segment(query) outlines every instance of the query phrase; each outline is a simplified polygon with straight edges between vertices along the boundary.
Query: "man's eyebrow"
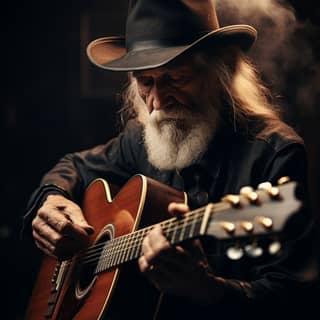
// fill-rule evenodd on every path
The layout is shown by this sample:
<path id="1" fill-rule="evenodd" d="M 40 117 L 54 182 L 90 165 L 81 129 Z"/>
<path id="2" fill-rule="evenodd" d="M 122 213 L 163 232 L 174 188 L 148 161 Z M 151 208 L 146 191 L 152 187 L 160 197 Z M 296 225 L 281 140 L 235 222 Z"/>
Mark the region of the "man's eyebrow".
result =
<path id="1" fill-rule="evenodd" d="M 184 72 L 188 72 L 192 69 L 190 65 L 186 65 L 181 63 L 177 64 L 175 63 L 171 63 L 167 65 L 156 69 L 161 69 L 161 72 L 172 72 L 177 71 Z M 148 72 L 148 70 L 136 70 L 132 71 L 132 77 L 137 77 L 143 75 L 144 73 L 144 71 Z M 145 75 L 148 76 L 148 73 Z"/>
<path id="2" fill-rule="evenodd" d="M 142 76 L 144 75 L 148 76 L 148 71 L 153 69 L 148 69 L 146 70 L 136 70 L 132 71 L 132 76 L 135 77 L 142 75 Z M 170 70 L 166 67 L 161 67 L 157 68 L 154 68 L 162 72 L 166 72 Z"/>

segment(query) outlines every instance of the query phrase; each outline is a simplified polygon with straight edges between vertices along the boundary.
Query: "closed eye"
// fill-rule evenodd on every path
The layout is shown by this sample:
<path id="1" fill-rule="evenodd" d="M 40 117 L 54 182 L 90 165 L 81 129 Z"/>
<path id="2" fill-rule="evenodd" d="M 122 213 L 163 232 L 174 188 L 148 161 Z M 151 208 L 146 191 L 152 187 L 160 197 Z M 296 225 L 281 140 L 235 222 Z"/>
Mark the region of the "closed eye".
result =
<path id="1" fill-rule="evenodd" d="M 184 76 L 180 74 L 170 74 L 170 76 L 171 80 L 176 81 L 182 81 L 184 78 Z"/>
<path id="2" fill-rule="evenodd" d="M 186 83 L 189 79 L 189 77 L 188 77 L 184 74 L 170 74 L 170 81 L 172 84 L 172 85 L 176 86 L 180 86 Z"/>

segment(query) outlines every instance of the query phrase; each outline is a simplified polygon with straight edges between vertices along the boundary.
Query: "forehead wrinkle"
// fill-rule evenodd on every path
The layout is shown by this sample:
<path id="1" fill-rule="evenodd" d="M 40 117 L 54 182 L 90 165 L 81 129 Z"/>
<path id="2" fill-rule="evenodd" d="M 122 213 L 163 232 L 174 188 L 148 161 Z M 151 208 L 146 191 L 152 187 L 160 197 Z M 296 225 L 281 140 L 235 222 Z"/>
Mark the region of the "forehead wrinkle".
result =
<path id="1" fill-rule="evenodd" d="M 155 77 L 159 77 L 165 74 L 172 73 L 178 73 L 185 74 L 191 72 L 193 69 L 193 65 L 189 64 L 191 65 L 186 65 L 172 66 L 164 67 L 153 69 L 148 70 L 138 71 L 133 72 L 133 76 L 136 77 L 142 76 L 149 77 L 147 76 Z"/>
<path id="2" fill-rule="evenodd" d="M 169 68 L 165 67 L 159 67 L 159 68 L 144 70 L 142 70 L 134 71 L 133 74 L 134 77 L 143 76 L 158 76 L 169 71 Z"/>
<path id="3" fill-rule="evenodd" d="M 156 76 L 171 72 L 188 72 L 193 70 L 196 65 L 195 61 L 194 56 L 190 57 L 190 56 L 186 57 L 180 57 L 180 58 L 170 62 L 164 66 L 152 69 L 142 70 L 133 71 L 133 75 L 134 77 L 141 76 Z"/>

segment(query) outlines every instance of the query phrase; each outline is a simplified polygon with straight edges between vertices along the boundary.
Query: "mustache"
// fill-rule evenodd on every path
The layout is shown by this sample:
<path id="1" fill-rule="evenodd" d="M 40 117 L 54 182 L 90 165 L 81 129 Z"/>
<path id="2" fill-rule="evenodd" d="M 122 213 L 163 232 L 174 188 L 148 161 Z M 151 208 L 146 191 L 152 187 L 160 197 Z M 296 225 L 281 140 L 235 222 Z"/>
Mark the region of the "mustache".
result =
<path id="1" fill-rule="evenodd" d="M 191 111 L 190 107 L 183 104 L 169 104 L 158 110 L 153 110 L 150 115 L 150 119 L 152 119 L 156 121 L 169 120 L 183 120 L 191 117 L 195 112 Z"/>

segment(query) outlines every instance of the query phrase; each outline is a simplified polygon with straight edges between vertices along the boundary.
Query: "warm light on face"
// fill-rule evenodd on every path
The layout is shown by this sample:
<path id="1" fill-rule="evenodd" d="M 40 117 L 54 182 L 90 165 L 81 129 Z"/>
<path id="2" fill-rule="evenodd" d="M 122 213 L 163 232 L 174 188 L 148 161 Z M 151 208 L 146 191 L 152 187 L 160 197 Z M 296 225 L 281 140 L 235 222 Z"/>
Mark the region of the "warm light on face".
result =
<path id="1" fill-rule="evenodd" d="M 152 113 L 153 110 L 168 109 L 173 106 L 178 106 L 180 105 L 187 109 L 194 110 L 203 86 L 204 76 L 201 74 L 199 66 L 197 66 L 191 58 L 180 60 L 180 62 L 163 67 L 150 70 L 134 72 L 133 75 L 137 82 L 138 90 L 140 96 L 146 104 L 149 113 Z"/>

